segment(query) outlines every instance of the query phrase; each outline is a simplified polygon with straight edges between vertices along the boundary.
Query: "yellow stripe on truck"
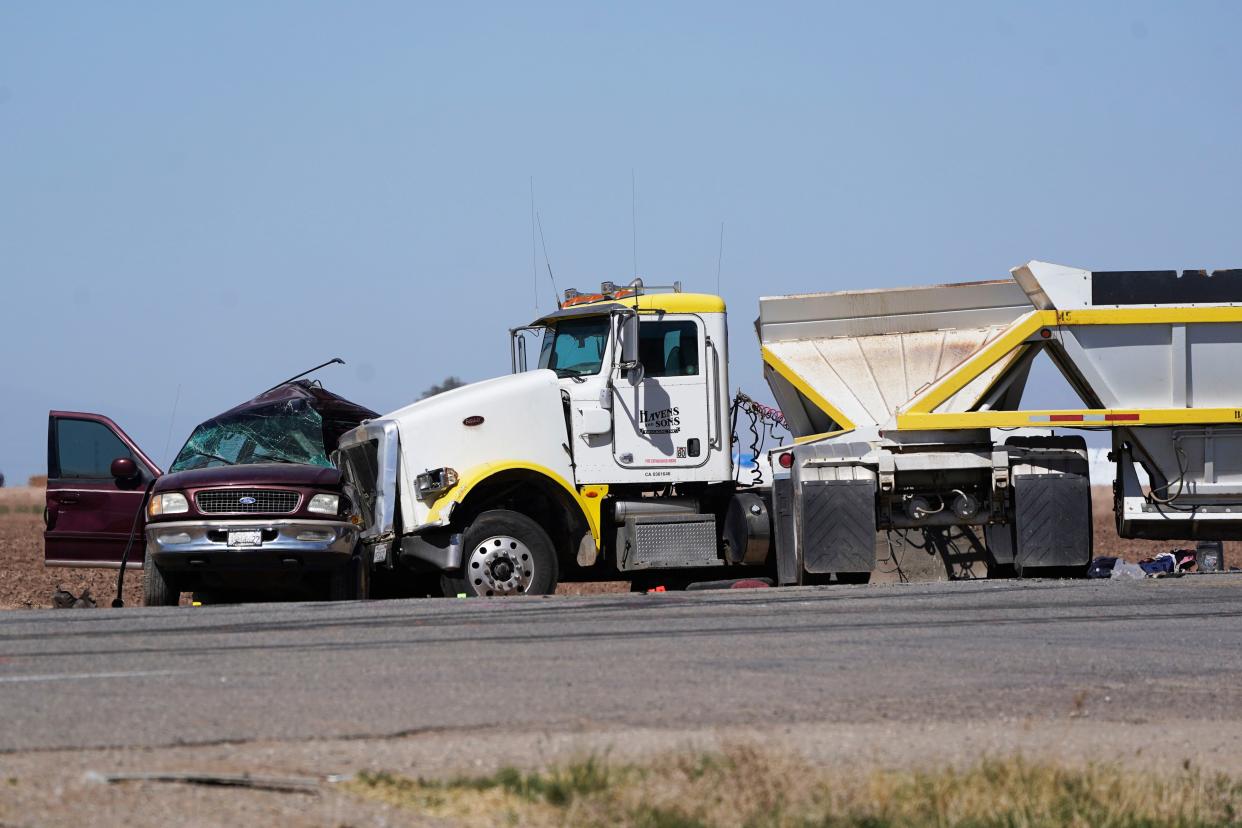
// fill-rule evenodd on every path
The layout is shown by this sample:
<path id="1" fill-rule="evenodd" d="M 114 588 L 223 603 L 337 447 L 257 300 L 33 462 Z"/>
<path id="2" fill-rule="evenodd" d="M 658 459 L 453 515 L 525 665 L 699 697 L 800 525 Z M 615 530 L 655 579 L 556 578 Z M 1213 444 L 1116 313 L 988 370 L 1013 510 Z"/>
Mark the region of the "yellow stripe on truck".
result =
<path id="1" fill-rule="evenodd" d="M 762 360 L 840 427 L 840 431 L 830 433 L 853 430 L 856 426 L 836 407 L 814 389 L 786 363 L 766 346 L 761 346 Z"/>
<path id="2" fill-rule="evenodd" d="M 897 428 L 905 430 L 927 430 L 1034 427 L 1092 427 L 1180 425 L 1204 425 L 1242 422 L 1242 409 L 1220 408 L 1206 409 L 1179 408 L 1165 409 L 1113 410 L 1109 409 L 982 411 L 954 413 L 906 413 L 897 415 Z"/>
<path id="3" fill-rule="evenodd" d="M 601 505 L 608 486 L 585 486 L 581 493 L 555 471 L 543 466 L 523 461 L 500 461 L 480 465 L 459 474 L 459 482 L 431 505 L 426 523 L 444 523 L 449 510 L 464 501 L 474 487 L 501 472 L 513 470 L 524 470 L 534 472 L 555 482 L 568 494 L 579 507 L 591 533 L 597 549 L 600 548 L 601 530 Z M 595 491 L 595 497 L 587 497 L 586 492 Z"/>

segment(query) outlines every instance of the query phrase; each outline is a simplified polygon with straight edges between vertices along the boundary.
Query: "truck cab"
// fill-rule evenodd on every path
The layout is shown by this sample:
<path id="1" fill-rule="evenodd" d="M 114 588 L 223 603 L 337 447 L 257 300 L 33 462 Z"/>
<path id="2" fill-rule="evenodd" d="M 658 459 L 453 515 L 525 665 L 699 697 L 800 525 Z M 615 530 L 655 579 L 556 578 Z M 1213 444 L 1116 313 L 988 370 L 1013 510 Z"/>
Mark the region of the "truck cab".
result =
<path id="1" fill-rule="evenodd" d="M 563 398 L 568 399 L 576 481 L 580 484 L 612 485 L 664 483 L 707 483 L 730 479 L 732 472 L 730 447 L 724 435 L 728 415 L 727 346 L 724 302 L 717 297 L 693 294 L 641 294 L 616 291 L 607 294 L 571 295 L 560 309 L 514 334 L 539 336 L 540 346 L 537 366 L 521 364 L 526 348 L 516 346 L 519 370 L 553 370 Z"/>
<path id="2" fill-rule="evenodd" d="M 735 487 L 729 412 L 726 308 L 720 297 L 645 286 L 638 280 L 623 288 L 605 282 L 599 293 L 586 295 L 570 290 L 557 310 L 512 331 L 514 374 L 454 389 L 369 422 L 342 437 L 337 458 L 364 526 L 362 538 L 376 566 L 440 573 L 445 594 L 490 595 L 551 593 L 558 581 L 628 578 L 641 569 L 709 569 L 728 565 L 720 534 Z"/>

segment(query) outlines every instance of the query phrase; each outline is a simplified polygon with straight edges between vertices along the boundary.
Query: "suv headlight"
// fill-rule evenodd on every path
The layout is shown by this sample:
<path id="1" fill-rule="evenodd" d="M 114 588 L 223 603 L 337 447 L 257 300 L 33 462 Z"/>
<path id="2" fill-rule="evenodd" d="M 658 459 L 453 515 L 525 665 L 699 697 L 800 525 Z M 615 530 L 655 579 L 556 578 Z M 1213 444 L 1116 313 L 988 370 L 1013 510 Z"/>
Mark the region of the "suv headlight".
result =
<path id="1" fill-rule="evenodd" d="M 307 507 L 307 511 L 312 513 L 334 515 L 339 513 L 340 499 L 339 495 L 333 494 L 321 494 L 315 495 L 311 498 Z"/>
<path id="2" fill-rule="evenodd" d="M 415 483 L 417 498 L 423 499 L 440 494 L 450 489 L 457 484 L 459 479 L 456 471 L 448 467 L 443 467 L 438 469 L 428 470 L 416 476 Z"/>
<path id="3" fill-rule="evenodd" d="M 151 517 L 163 515 L 186 513 L 189 509 L 187 498 L 183 494 L 176 492 L 162 493 L 153 495 L 148 506 L 148 512 Z"/>

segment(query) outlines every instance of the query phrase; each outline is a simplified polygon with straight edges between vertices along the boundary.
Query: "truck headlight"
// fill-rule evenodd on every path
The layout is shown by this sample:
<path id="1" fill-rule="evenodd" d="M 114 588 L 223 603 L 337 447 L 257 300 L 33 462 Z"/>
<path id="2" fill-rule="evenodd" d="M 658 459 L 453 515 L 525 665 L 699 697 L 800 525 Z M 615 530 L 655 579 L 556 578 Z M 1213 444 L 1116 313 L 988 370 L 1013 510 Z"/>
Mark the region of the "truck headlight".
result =
<path id="1" fill-rule="evenodd" d="M 322 514 L 335 515 L 339 512 L 340 498 L 338 494 L 315 494 L 311 499 L 307 507 L 307 512 Z"/>
<path id="2" fill-rule="evenodd" d="M 459 478 L 456 471 L 448 467 L 443 467 L 438 469 L 428 470 L 418 475 L 415 480 L 415 486 L 417 497 L 423 499 L 440 494 L 450 489 L 458 483 Z"/>
<path id="3" fill-rule="evenodd" d="M 162 493 L 153 495 L 148 506 L 148 512 L 151 517 L 163 515 L 185 513 L 189 510 L 187 498 L 182 493 L 173 492 L 171 493 Z"/>

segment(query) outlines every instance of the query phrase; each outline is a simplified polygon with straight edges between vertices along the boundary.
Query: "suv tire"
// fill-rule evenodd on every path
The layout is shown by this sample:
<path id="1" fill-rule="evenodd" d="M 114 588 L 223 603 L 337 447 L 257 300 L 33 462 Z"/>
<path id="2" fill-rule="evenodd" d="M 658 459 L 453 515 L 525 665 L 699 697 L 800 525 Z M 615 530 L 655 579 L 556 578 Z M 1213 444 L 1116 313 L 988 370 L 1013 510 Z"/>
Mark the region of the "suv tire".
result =
<path id="1" fill-rule="evenodd" d="M 180 601 L 180 591 L 174 589 L 153 559 L 148 549 L 144 556 L 143 572 L 144 592 L 144 606 L 177 606 Z"/>

